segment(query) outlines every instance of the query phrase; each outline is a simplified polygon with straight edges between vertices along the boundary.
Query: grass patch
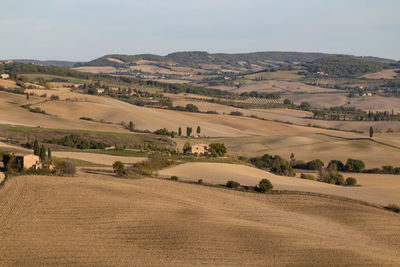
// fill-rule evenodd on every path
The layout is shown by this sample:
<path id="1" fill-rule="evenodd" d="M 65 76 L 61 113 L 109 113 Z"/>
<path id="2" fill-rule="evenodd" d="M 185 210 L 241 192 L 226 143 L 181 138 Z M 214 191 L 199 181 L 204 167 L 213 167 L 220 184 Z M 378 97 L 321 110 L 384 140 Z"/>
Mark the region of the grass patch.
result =
<path id="1" fill-rule="evenodd" d="M 58 158 L 54 157 L 53 160 L 54 163 L 56 164 L 63 161 L 71 163 L 75 165 L 75 166 L 82 167 L 106 167 L 107 165 L 93 163 L 93 162 L 86 161 L 77 159 L 67 158 Z"/>
<path id="2" fill-rule="evenodd" d="M 147 157 L 147 155 L 146 153 L 141 151 L 123 150 L 109 150 L 97 149 L 95 150 L 90 149 L 86 150 L 81 150 L 76 152 L 84 152 L 98 154 L 102 154 L 118 156 L 131 157 Z"/>

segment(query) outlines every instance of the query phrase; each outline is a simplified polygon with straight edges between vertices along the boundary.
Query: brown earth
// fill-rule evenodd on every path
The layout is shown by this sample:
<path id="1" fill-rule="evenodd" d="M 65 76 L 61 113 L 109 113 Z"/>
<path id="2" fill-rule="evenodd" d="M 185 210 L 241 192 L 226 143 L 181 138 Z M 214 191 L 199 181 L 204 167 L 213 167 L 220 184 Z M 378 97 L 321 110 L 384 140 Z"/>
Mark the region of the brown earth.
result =
<path id="1" fill-rule="evenodd" d="M 216 265 L 220 266 L 269 265 L 329 266 L 348 265 L 367 265 L 396 266 L 400 261 L 400 222 L 398 214 L 346 200 L 309 195 L 287 194 L 270 195 L 249 193 L 152 179 L 130 180 L 119 179 L 108 176 L 81 174 L 73 178 L 30 176 L 11 178 L 0 190 L 0 265 L 105 266 L 115 265 L 180 266 Z"/>

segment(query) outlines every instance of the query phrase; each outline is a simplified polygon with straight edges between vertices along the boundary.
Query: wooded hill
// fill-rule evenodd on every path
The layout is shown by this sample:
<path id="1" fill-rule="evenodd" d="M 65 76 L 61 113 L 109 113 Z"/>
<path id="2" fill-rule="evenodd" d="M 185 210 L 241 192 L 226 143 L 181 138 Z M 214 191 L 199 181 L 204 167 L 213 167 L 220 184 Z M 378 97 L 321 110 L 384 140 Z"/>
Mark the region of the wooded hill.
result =
<path id="1" fill-rule="evenodd" d="M 193 51 L 191 52 L 177 52 L 162 56 L 150 54 L 132 55 L 118 55 L 120 54 L 107 55 L 86 63 L 80 63 L 75 66 L 105 66 L 124 67 L 137 64 L 134 62 L 141 60 L 146 60 L 161 63 L 172 62 L 182 66 L 193 67 L 202 64 L 226 65 L 236 67 L 240 66 L 245 67 L 248 65 L 254 64 L 265 67 L 269 67 L 275 64 L 293 64 L 309 62 L 328 56 L 332 56 L 332 54 L 318 53 L 286 52 L 263 52 L 243 53 L 233 54 L 221 53 L 211 54 L 207 52 L 197 51 Z M 364 61 L 380 62 L 385 63 L 394 62 L 393 60 L 373 57 L 358 57 Z M 357 58 L 357 57 L 350 56 L 350 57 Z"/>

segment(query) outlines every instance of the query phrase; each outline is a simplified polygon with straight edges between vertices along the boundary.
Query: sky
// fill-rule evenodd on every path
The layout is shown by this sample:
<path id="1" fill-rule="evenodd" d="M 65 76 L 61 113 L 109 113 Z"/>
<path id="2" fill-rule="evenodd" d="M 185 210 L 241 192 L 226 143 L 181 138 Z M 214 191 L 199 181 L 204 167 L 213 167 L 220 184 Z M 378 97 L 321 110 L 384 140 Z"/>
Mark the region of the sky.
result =
<path id="1" fill-rule="evenodd" d="M 281 51 L 320 52 L 382 57 L 400 60 L 400 0 L 208 0 L 34 0 L 1 0 L 0 11 L 0 59 L 25 59 L 87 61 L 109 54 L 136 54 L 149 53 L 163 55 L 178 51 L 207 51 L 211 53 L 237 53 L 263 51 Z"/>

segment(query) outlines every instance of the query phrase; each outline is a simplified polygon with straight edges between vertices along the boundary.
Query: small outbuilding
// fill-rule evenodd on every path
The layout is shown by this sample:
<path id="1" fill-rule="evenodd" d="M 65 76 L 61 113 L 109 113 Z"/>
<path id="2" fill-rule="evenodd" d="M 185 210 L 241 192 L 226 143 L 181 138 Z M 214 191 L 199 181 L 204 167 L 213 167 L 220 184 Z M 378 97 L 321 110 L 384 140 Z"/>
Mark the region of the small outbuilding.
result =
<path id="1" fill-rule="evenodd" d="M 21 169 L 23 168 L 27 169 L 32 168 L 38 169 L 41 168 L 41 164 L 40 161 L 39 156 L 31 154 L 27 154 L 17 153 L 18 154 L 14 154 L 14 155 L 16 159 L 17 163 Z"/>
<path id="2" fill-rule="evenodd" d="M 198 154 L 203 154 L 210 151 L 208 150 L 210 149 L 208 144 L 195 144 L 197 145 L 193 145 L 191 149 L 191 153 L 193 154 L 197 153 Z"/>

